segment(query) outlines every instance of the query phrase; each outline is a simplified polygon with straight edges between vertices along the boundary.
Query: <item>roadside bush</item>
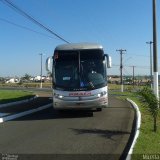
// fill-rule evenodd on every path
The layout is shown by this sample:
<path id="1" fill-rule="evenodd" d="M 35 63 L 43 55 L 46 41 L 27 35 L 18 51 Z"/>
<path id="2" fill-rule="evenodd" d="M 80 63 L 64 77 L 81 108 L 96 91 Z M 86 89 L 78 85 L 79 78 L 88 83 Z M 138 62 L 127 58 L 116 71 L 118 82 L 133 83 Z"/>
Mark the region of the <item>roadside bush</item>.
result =
<path id="1" fill-rule="evenodd" d="M 153 118 L 153 128 L 155 133 L 157 130 L 157 119 L 159 111 L 159 101 L 151 89 L 147 87 L 144 87 L 142 90 L 138 91 L 139 95 L 141 96 L 141 100 L 144 102 L 143 105 L 145 107 L 147 107 L 148 111 L 149 111 Z"/>

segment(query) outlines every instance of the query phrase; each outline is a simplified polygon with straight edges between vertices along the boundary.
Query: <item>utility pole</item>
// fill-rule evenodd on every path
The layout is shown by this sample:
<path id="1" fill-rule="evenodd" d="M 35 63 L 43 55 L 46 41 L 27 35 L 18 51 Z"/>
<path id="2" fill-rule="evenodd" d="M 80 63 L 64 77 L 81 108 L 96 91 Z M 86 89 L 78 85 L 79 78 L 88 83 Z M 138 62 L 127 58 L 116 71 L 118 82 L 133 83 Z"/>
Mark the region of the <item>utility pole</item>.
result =
<path id="1" fill-rule="evenodd" d="M 150 45 L 150 77 L 151 85 L 151 89 L 153 89 L 153 85 L 152 87 L 153 83 L 152 72 L 152 46 L 153 42 L 151 41 L 145 43 Z"/>
<path id="2" fill-rule="evenodd" d="M 132 81 L 133 85 L 133 89 L 134 88 L 134 84 L 135 76 L 135 66 L 133 66 L 133 79 L 132 77 L 133 83 Z"/>
<path id="3" fill-rule="evenodd" d="M 153 2 L 153 64 L 154 78 L 153 77 L 154 84 L 153 82 L 154 86 L 154 94 L 156 95 L 157 99 L 159 99 L 159 95 L 158 82 L 158 61 L 157 56 L 158 58 L 157 53 L 157 35 L 156 20 L 156 0 L 151 1 Z"/>
<path id="4" fill-rule="evenodd" d="M 121 49 L 115 51 L 119 51 L 120 53 L 120 80 L 121 88 L 121 92 L 123 92 L 123 56 L 121 55 L 125 54 L 123 52 L 127 50 Z"/>
<path id="5" fill-rule="evenodd" d="M 41 67 L 40 76 L 40 88 L 42 88 L 42 56 L 45 55 L 41 53 L 39 54 L 41 57 L 41 66 L 40 69 Z"/>

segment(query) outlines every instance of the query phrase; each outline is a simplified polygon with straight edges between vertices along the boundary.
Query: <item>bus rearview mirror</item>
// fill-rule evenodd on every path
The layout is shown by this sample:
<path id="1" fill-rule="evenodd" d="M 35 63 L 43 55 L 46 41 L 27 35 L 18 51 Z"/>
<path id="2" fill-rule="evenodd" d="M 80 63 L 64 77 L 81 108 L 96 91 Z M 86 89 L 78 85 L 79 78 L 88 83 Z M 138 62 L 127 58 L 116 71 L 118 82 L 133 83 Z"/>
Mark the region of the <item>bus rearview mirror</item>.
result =
<path id="1" fill-rule="evenodd" d="M 50 72 L 51 74 L 52 72 L 52 57 L 48 57 L 46 60 L 46 71 Z"/>

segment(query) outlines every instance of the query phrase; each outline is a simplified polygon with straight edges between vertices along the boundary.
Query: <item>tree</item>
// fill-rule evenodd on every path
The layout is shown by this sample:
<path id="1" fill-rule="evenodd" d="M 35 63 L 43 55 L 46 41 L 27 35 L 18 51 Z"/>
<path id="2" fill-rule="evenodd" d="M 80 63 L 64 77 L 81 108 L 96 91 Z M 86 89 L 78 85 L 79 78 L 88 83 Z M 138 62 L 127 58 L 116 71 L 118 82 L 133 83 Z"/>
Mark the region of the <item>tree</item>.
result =
<path id="1" fill-rule="evenodd" d="M 26 73 L 22 78 L 22 80 L 29 81 L 32 76 L 30 76 L 30 75 Z"/>
<path id="2" fill-rule="evenodd" d="M 147 87 L 144 87 L 143 89 L 139 91 L 139 95 L 140 95 L 144 103 L 143 106 L 147 106 L 148 107 L 148 111 L 149 111 L 153 118 L 153 122 L 154 122 L 153 124 L 154 132 L 158 131 L 157 130 L 157 120 L 159 109 L 159 101 L 151 89 Z"/>

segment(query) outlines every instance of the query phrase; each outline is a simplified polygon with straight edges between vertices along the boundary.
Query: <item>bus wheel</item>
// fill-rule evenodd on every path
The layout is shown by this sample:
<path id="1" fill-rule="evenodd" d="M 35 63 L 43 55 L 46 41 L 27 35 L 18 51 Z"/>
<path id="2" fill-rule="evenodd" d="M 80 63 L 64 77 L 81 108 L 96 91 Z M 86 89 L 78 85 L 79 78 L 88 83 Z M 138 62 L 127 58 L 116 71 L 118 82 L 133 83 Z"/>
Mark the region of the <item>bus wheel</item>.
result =
<path id="1" fill-rule="evenodd" d="M 102 108 L 96 108 L 97 111 L 102 111 Z"/>

